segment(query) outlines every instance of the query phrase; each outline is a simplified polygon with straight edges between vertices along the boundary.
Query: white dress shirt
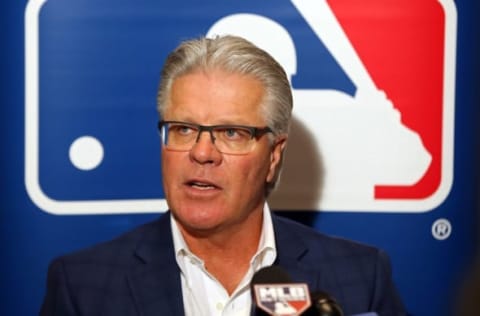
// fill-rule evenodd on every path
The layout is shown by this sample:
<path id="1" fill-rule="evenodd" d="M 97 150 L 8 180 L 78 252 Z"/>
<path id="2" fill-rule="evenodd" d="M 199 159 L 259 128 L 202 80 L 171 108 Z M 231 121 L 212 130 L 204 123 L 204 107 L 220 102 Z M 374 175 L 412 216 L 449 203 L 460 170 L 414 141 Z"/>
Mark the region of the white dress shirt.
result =
<path id="1" fill-rule="evenodd" d="M 171 224 L 176 260 L 181 272 L 181 277 L 184 311 L 186 316 L 245 316 L 250 315 L 251 305 L 250 282 L 254 273 L 263 267 L 272 265 L 276 258 L 276 250 L 272 219 L 268 205 L 266 203 L 263 210 L 263 221 L 262 230 L 258 247 L 256 254 L 251 259 L 249 269 L 230 297 L 220 282 L 205 269 L 204 262 L 189 250 L 173 216 L 171 218 Z"/>

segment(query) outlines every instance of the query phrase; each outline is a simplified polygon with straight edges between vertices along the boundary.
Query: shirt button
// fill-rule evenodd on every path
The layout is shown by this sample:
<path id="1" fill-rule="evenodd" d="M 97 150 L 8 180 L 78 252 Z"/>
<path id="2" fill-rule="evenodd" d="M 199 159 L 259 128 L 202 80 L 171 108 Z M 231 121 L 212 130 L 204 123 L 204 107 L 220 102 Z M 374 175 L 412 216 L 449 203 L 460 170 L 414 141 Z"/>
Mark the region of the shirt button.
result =
<path id="1" fill-rule="evenodd" d="M 219 301 L 216 305 L 216 309 L 219 311 L 223 310 L 223 306 L 224 307 L 222 303 L 220 302 Z"/>

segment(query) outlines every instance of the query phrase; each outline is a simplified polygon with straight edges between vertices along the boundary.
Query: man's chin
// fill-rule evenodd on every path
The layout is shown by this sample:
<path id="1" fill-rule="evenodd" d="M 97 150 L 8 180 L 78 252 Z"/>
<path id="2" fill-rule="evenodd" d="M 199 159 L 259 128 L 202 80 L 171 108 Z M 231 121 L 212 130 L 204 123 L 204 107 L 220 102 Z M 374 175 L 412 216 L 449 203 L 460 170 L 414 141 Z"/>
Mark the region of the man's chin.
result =
<path id="1" fill-rule="evenodd" d="M 176 214 L 173 212 L 175 218 L 177 222 L 182 229 L 193 235 L 204 236 L 214 233 L 220 229 L 221 225 L 221 219 L 216 216 L 212 214 L 197 214 L 197 216 L 191 216 L 193 211 L 189 212 L 187 209 L 184 213 L 180 213 Z"/>

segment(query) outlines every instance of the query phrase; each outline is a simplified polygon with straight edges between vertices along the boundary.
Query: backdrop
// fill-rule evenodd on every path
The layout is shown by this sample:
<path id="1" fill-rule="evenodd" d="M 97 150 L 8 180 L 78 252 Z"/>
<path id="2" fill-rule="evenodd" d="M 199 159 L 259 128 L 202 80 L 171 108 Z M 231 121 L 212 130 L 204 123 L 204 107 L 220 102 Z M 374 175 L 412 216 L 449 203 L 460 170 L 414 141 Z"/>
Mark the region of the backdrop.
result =
<path id="1" fill-rule="evenodd" d="M 459 286 L 474 256 L 476 244 L 480 129 L 475 125 L 479 117 L 479 26 L 474 13 L 480 12 L 477 1 L 427 0 L 297 0 L 231 1 L 86 0 L 2 1 L 1 98 L 1 235 L 2 245 L 0 294 L 2 315 L 37 315 L 44 294 L 47 265 L 54 257 L 109 239 L 154 218 L 167 209 L 162 188 L 155 102 L 159 73 L 166 55 L 184 39 L 206 35 L 236 34 L 245 37 L 270 53 L 283 65 L 291 81 L 295 101 L 292 129 L 280 185 L 269 200 L 272 209 L 324 232 L 368 243 L 387 250 L 392 259 L 394 279 L 411 315 L 448 315 Z"/>

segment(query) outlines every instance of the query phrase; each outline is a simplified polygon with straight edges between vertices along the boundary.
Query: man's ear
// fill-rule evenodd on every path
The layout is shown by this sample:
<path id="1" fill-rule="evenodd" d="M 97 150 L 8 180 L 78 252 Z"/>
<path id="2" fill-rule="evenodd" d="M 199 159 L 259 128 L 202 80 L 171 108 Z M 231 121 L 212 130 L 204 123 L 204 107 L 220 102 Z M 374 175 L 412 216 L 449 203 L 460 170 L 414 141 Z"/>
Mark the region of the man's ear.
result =
<path id="1" fill-rule="evenodd" d="M 270 163 L 268 175 L 267 174 L 266 182 L 269 183 L 276 181 L 280 170 L 283 159 L 284 151 L 286 147 L 287 141 L 287 135 L 283 135 L 276 138 L 270 155 Z"/>

